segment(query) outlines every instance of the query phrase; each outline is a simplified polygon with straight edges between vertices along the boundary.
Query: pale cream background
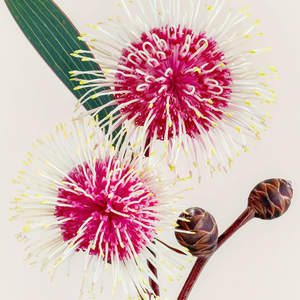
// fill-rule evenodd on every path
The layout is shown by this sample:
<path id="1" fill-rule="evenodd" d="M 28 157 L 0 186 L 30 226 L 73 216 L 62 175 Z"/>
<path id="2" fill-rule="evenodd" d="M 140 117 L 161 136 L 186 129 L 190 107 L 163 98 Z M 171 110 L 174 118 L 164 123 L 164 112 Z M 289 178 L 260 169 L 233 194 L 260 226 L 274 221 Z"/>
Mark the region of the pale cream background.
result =
<path id="1" fill-rule="evenodd" d="M 197 205 L 209 211 L 217 220 L 220 232 L 224 231 L 245 208 L 247 197 L 251 189 L 261 180 L 274 177 L 280 177 L 292 180 L 295 192 L 292 205 L 286 216 L 274 221 L 253 220 L 229 240 L 213 257 L 206 267 L 191 295 L 189 300 L 269 300 L 295 300 L 300 298 L 300 257 L 299 152 L 299 129 L 300 99 L 299 95 L 300 45 L 300 20 L 299 16 L 300 2 L 296 0 L 277 1 L 267 0 L 230 0 L 226 5 L 236 10 L 250 6 L 251 20 L 263 19 L 259 30 L 267 34 L 255 43 L 264 47 L 272 46 L 274 49 L 260 59 L 264 64 L 276 66 L 282 79 L 271 83 L 278 93 L 278 100 L 276 104 L 267 108 L 274 118 L 268 122 L 269 130 L 263 134 L 260 142 L 248 139 L 250 152 L 234 159 L 233 167 L 228 174 L 218 172 L 212 180 L 209 173 L 203 170 L 203 182 L 197 186 L 196 178 L 183 184 L 187 187 L 196 186 L 186 197 L 187 207 Z M 0 121 L 0 165 L 1 216 L 0 221 L 1 238 L 0 243 L 0 298 L 6 300 L 47 300 L 78 299 L 82 274 L 82 256 L 72 262 L 71 277 L 66 276 L 66 265 L 57 272 L 54 282 L 50 284 L 50 277 L 46 272 L 42 273 L 23 262 L 25 245 L 15 241 L 14 234 L 22 228 L 23 222 L 7 222 L 12 214 L 9 210 L 11 200 L 17 195 L 17 186 L 12 184 L 12 180 L 23 167 L 22 160 L 26 158 L 27 151 L 32 149 L 31 143 L 53 132 L 57 123 L 70 121 L 75 102 L 72 95 L 55 76 L 38 55 L 23 35 L 11 16 L 2 0 L 0 7 L 1 48 L 0 65 L 1 116 Z M 117 1 L 93 0 L 78 1 L 56 0 L 82 33 L 86 31 L 85 23 L 95 23 L 117 15 L 120 10 L 116 5 Z M 165 295 L 171 300 L 176 299 L 184 280 L 179 283 L 167 283 L 168 291 Z M 110 299 L 110 280 L 105 291 L 98 299 Z M 114 299 L 123 300 L 123 292 L 119 285 Z M 182 278 L 187 277 L 191 265 L 187 265 Z M 82 299 L 91 299 L 90 295 L 84 295 Z"/>

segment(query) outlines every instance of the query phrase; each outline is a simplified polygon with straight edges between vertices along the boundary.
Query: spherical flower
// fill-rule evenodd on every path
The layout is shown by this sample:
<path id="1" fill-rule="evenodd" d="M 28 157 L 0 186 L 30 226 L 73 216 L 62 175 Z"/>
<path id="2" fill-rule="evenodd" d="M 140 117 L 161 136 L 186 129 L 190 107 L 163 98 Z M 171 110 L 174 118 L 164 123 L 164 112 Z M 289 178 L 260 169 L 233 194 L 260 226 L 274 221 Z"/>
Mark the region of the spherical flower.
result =
<path id="1" fill-rule="evenodd" d="M 181 147 L 186 156 L 191 176 L 193 164 L 198 170 L 200 180 L 199 162 L 203 159 L 203 163 L 210 168 L 211 173 L 217 168 L 227 170 L 227 160 L 230 168 L 233 148 L 239 156 L 238 145 L 248 152 L 245 135 L 259 139 L 260 130 L 265 130 L 266 114 L 254 103 L 267 102 L 274 102 L 275 92 L 262 83 L 260 77 L 266 76 L 265 69 L 253 68 L 252 56 L 266 51 L 271 48 L 244 50 L 244 43 L 262 34 L 248 35 L 259 24 L 260 19 L 242 29 L 240 23 L 251 15 L 246 13 L 247 9 L 243 9 L 235 16 L 230 12 L 221 25 L 216 27 L 214 23 L 225 1 L 216 1 L 215 5 L 205 8 L 205 12 L 201 14 L 201 1 L 189 1 L 188 10 L 184 10 L 184 1 L 149 1 L 150 10 L 146 11 L 140 0 L 130 1 L 129 5 L 121 0 L 120 6 L 126 13 L 131 24 L 130 28 L 125 26 L 118 17 L 114 20 L 109 19 L 114 33 L 110 32 L 104 21 L 96 26 L 89 25 L 102 33 L 103 39 L 85 34 L 78 38 L 89 44 L 95 57 L 86 56 L 86 51 L 79 50 L 71 55 L 99 64 L 103 71 L 80 72 L 79 70 L 70 72 L 80 84 L 76 89 L 89 87 L 90 91 L 79 100 L 78 107 L 90 99 L 109 94 L 114 95 L 115 99 L 107 104 L 93 110 L 94 116 L 111 104 L 118 106 L 110 113 L 120 125 L 127 120 L 129 133 L 137 133 L 140 138 L 139 142 L 144 146 L 146 139 L 150 138 L 150 153 L 155 148 L 156 140 L 164 141 L 170 169 L 176 171 L 176 164 Z M 128 5 L 137 6 L 140 16 L 133 17 Z M 82 73 L 93 75 L 91 80 L 79 79 Z M 108 86 L 110 90 L 98 90 Z M 271 66 L 271 71 L 276 71 L 275 67 Z"/>
<path id="2" fill-rule="evenodd" d="M 11 220 L 28 219 L 27 223 L 16 237 L 22 240 L 29 241 L 30 245 L 25 249 L 29 251 L 27 259 L 34 258 L 32 265 L 41 265 L 41 271 L 46 269 L 54 275 L 58 266 L 78 252 L 82 251 L 86 253 L 83 279 L 80 294 L 87 288 L 93 292 L 97 279 L 100 278 L 101 291 L 104 285 L 105 269 L 112 268 L 112 295 L 117 282 L 121 284 L 127 297 L 138 293 L 145 296 L 146 291 L 154 293 L 147 283 L 149 277 L 154 281 L 159 283 L 147 264 L 147 259 L 162 274 L 166 275 L 169 280 L 178 279 L 181 266 L 178 257 L 183 257 L 168 248 L 161 238 L 156 239 L 157 231 L 174 229 L 176 218 L 176 205 L 179 195 L 167 192 L 175 180 L 163 180 L 159 164 L 151 165 L 149 159 L 134 154 L 126 139 L 122 145 L 115 143 L 111 136 L 105 135 L 100 131 L 93 133 L 94 123 L 85 128 L 82 120 L 78 124 L 74 123 L 74 133 L 68 131 L 65 124 L 58 126 L 56 135 L 47 137 L 47 143 L 38 138 L 39 147 L 34 145 L 35 153 L 28 152 L 30 157 L 25 163 L 27 171 L 19 171 L 22 175 L 14 182 L 24 186 L 20 196 L 12 203 L 17 203 L 16 214 Z M 178 246 L 181 251 L 186 249 Z M 44 251 L 44 255 L 38 255 Z M 168 267 L 172 267 L 172 272 Z"/>

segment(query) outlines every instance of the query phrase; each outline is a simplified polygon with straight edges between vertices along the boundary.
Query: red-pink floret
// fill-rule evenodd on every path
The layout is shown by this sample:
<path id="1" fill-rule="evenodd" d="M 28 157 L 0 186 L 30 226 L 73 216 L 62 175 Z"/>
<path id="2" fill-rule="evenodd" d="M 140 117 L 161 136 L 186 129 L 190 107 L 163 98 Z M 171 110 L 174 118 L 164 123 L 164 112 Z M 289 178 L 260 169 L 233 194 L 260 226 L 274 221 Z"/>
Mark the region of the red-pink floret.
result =
<path id="1" fill-rule="evenodd" d="M 88 194 L 92 196 L 94 200 L 80 192 L 73 193 L 62 188 L 59 189 L 58 197 L 67 200 L 59 200 L 58 202 L 73 205 L 70 207 L 56 206 L 56 211 L 55 215 L 58 219 L 73 218 L 60 225 L 64 241 L 69 241 L 76 236 L 78 230 L 86 220 L 92 216 L 93 218 L 86 226 L 83 237 L 77 240 L 83 239 L 76 251 L 82 250 L 86 251 L 90 243 L 95 238 L 97 230 L 102 220 L 105 221 L 98 236 L 95 249 L 90 249 L 90 255 L 99 255 L 100 252 L 99 245 L 101 233 L 104 232 L 102 244 L 102 250 L 106 256 L 106 241 L 108 244 L 108 260 L 111 259 L 111 251 L 115 257 L 115 244 L 121 261 L 129 252 L 130 245 L 124 232 L 126 231 L 137 254 L 140 250 L 145 247 L 145 241 L 139 232 L 143 232 L 152 242 L 155 233 L 155 229 L 146 228 L 132 221 L 136 220 L 150 227 L 151 224 L 140 219 L 153 220 L 157 219 L 145 213 L 140 213 L 140 209 L 159 204 L 154 195 L 145 197 L 140 203 L 130 204 L 130 202 L 139 200 L 151 192 L 144 184 L 139 177 L 135 179 L 130 179 L 125 185 L 123 181 L 116 189 L 116 185 L 123 176 L 129 171 L 129 167 L 123 169 L 117 172 L 118 176 L 112 178 L 106 192 L 108 160 L 104 161 L 98 160 L 95 167 L 96 177 L 95 184 L 93 184 L 93 173 L 87 163 L 80 165 L 67 174 L 76 184 Z M 137 196 L 130 196 L 132 193 L 132 187 L 138 183 L 143 183 L 139 190 L 144 189 L 143 193 Z M 115 228 L 119 229 L 122 241 L 125 247 L 121 248 Z M 130 217 L 121 216 L 111 212 L 111 208 Z M 113 160 L 110 170 L 113 170 L 117 160 Z M 66 185 L 66 188 L 74 190 L 74 186 Z M 63 181 L 68 182 L 73 182 L 64 177 Z M 113 194 L 112 198 L 108 198 L 109 194 Z M 128 209 L 129 208 L 139 212 L 134 212 Z M 123 200 L 126 196 L 131 198 Z M 85 176 L 84 169 L 86 173 L 89 179 Z"/>
<path id="2" fill-rule="evenodd" d="M 188 95 L 182 91 L 185 89 L 190 92 L 188 85 L 195 87 L 195 94 L 201 98 L 207 98 L 213 101 L 212 106 L 218 109 L 227 106 L 232 90 L 226 89 L 218 96 L 226 99 L 219 99 L 209 92 L 209 90 L 219 92 L 218 88 L 209 86 L 205 81 L 209 78 L 218 81 L 219 86 L 230 86 L 232 82 L 230 70 L 225 66 L 221 67 L 217 67 L 214 71 L 204 74 L 196 72 L 191 72 L 184 74 L 186 70 L 200 66 L 206 63 L 209 63 L 202 71 L 209 70 L 224 60 L 224 53 L 218 50 L 218 43 L 211 38 L 207 38 L 205 32 L 194 35 L 192 30 L 184 28 L 180 31 L 180 25 L 175 32 L 173 27 L 168 25 L 160 29 L 155 28 L 150 31 L 150 34 L 143 33 L 141 37 L 141 42 L 131 44 L 140 51 L 144 51 L 143 46 L 144 42 L 149 42 L 153 48 L 147 43 L 145 47 L 151 58 L 155 58 L 158 64 L 154 61 L 149 63 L 136 51 L 137 57 L 131 56 L 132 60 L 139 64 L 138 66 L 128 60 L 119 64 L 129 68 L 133 71 L 128 71 L 120 69 L 124 74 L 134 74 L 138 78 L 127 77 L 117 72 L 116 77 L 121 80 L 117 83 L 122 86 L 115 89 L 119 91 L 124 90 L 132 92 L 125 94 L 117 94 L 115 97 L 120 100 L 119 104 L 125 103 L 133 99 L 140 99 L 140 101 L 130 104 L 121 110 L 122 114 L 130 113 L 128 119 L 134 118 L 135 125 L 144 125 L 145 120 L 150 111 L 148 102 L 157 97 L 157 99 L 152 106 L 156 116 L 149 126 L 150 137 L 153 137 L 155 128 L 157 128 L 158 139 L 164 139 L 167 115 L 166 110 L 167 97 L 170 96 L 170 116 L 173 123 L 175 123 L 177 137 L 179 129 L 178 114 L 184 121 L 187 134 L 192 137 L 196 134 L 200 133 L 193 121 L 194 118 L 207 132 L 211 126 L 211 122 L 203 118 L 199 118 L 194 111 L 185 102 L 186 100 L 194 107 L 199 110 L 202 115 L 212 120 L 210 113 L 220 119 L 222 118 L 222 112 L 213 110 L 205 101 L 200 102 L 192 95 Z M 146 76 L 137 72 L 136 68 L 156 78 L 163 77 L 167 80 L 163 83 L 153 82 L 145 82 Z M 180 54 L 179 50 L 185 43 L 186 34 L 192 35 L 192 40 L 189 48 L 187 54 Z M 164 49 L 159 49 L 152 36 L 153 33 L 166 42 L 167 47 Z M 203 38 L 207 39 L 208 43 L 208 47 L 203 51 L 188 62 L 188 59 L 201 47 L 205 44 L 204 40 L 198 43 Z M 128 58 L 131 52 L 123 48 L 121 59 Z M 138 92 L 137 88 L 140 84 L 148 84 L 147 90 Z M 164 74 L 169 67 L 174 72 L 171 76 L 165 78 Z M 169 127 L 168 137 L 173 137 L 173 127 Z M 163 92 L 159 93 L 159 91 L 163 85 L 167 85 Z M 165 56 L 160 53 L 158 51 L 164 52 Z"/>

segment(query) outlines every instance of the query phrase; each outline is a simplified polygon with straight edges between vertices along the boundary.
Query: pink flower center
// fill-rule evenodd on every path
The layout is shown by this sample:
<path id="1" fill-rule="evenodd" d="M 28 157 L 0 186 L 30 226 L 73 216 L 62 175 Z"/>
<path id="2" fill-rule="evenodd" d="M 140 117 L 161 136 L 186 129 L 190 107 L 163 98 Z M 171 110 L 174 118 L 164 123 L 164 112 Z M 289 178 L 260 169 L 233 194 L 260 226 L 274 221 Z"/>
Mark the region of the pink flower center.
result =
<path id="1" fill-rule="evenodd" d="M 211 38 L 207 38 L 205 31 L 195 35 L 192 30 L 180 27 L 176 28 L 168 25 L 163 28 L 150 30 L 150 34 L 143 33 L 139 43 L 133 43 L 127 49 L 123 49 L 119 68 L 120 72 L 116 76 L 121 87 L 116 87 L 117 92 L 126 89 L 127 93 L 117 94 L 116 97 L 121 104 L 137 99 L 139 100 L 122 108 L 121 112 L 128 115 L 128 119 L 133 119 L 136 125 L 145 125 L 148 121 L 149 136 L 153 137 L 157 129 L 157 139 L 164 139 L 167 127 L 169 137 L 178 136 L 183 127 L 186 133 L 192 137 L 196 134 L 200 134 L 199 125 L 208 131 L 215 121 L 222 118 L 221 108 L 227 106 L 231 91 L 230 86 L 232 82 L 230 71 L 222 61 L 224 57 L 223 51 L 218 51 L 218 44 Z"/>
<path id="2" fill-rule="evenodd" d="M 131 176 L 133 171 L 128 168 L 121 168 L 115 158 L 109 164 L 109 158 L 106 161 L 96 160 L 94 171 L 86 162 L 69 172 L 67 178 L 64 178 L 65 188 L 60 188 L 58 196 L 61 200 L 57 201 L 70 206 L 56 206 L 56 211 L 55 215 L 59 220 L 67 219 L 61 226 L 62 233 L 64 240 L 76 245 L 78 243 L 77 251 L 81 250 L 85 251 L 89 248 L 90 254 L 97 255 L 100 253 L 109 260 L 117 255 L 121 261 L 127 254 L 136 252 L 137 255 L 144 246 L 145 240 L 140 233 L 144 233 L 151 242 L 155 233 L 155 229 L 150 222 L 157 221 L 151 210 L 143 211 L 147 207 L 156 205 L 158 204 L 150 190 L 145 185 L 140 176 Z M 152 212 L 151 216 L 146 212 Z"/>

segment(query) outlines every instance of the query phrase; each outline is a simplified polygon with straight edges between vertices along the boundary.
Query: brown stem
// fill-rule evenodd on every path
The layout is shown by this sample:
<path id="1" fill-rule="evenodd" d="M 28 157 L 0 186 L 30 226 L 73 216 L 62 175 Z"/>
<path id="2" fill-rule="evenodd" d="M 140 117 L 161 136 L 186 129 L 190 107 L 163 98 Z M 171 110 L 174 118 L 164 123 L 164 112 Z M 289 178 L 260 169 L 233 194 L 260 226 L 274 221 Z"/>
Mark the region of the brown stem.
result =
<path id="1" fill-rule="evenodd" d="M 181 251 L 170 246 L 163 242 L 157 238 L 155 239 L 166 247 L 179 254 L 183 255 L 187 255 L 185 252 Z"/>
<path id="2" fill-rule="evenodd" d="M 160 295 L 159 288 L 158 284 L 150 278 L 149 277 L 149 282 L 150 286 L 152 289 L 155 295 L 158 296 Z M 157 270 L 148 259 L 147 264 L 148 266 L 151 271 L 154 275 L 156 278 L 157 276 Z M 148 138 L 145 145 L 145 147 L 146 149 L 149 144 L 150 140 Z M 145 156 L 148 157 L 149 157 L 149 148 L 148 148 L 145 153 Z M 151 297 L 151 293 L 148 292 L 148 293 Z M 154 256 L 156 255 L 151 251 Z"/>
<path id="3" fill-rule="evenodd" d="M 211 255 L 210 256 L 202 257 L 198 257 L 186 281 L 179 295 L 178 300 L 186 300 L 188 297 L 200 274 L 202 270 L 206 264 Z"/>
<path id="4" fill-rule="evenodd" d="M 188 299 L 188 297 L 198 278 L 205 265 L 212 255 L 204 257 L 198 257 L 185 283 L 177 299 L 178 300 L 184 300 Z M 248 207 L 245 210 L 235 222 L 218 238 L 218 243 L 215 251 L 219 249 L 234 233 L 249 221 L 254 218 L 255 214 L 252 208 Z"/>
<path id="5" fill-rule="evenodd" d="M 233 234 L 249 221 L 254 218 L 255 214 L 255 213 L 251 207 L 247 207 L 245 210 L 235 222 L 218 238 L 217 248 L 216 250 L 220 248 Z"/>
<path id="6" fill-rule="evenodd" d="M 153 289 L 154 295 L 159 296 L 159 294 L 160 296 L 159 287 L 155 281 L 153 281 L 149 276 L 149 283 L 152 289 Z M 147 262 L 149 268 L 154 275 L 156 278 L 157 276 L 157 269 L 153 266 L 149 260 Z M 149 251 L 155 256 L 155 255 L 150 249 Z M 153 294 L 147 293 L 151 296 Z"/>

